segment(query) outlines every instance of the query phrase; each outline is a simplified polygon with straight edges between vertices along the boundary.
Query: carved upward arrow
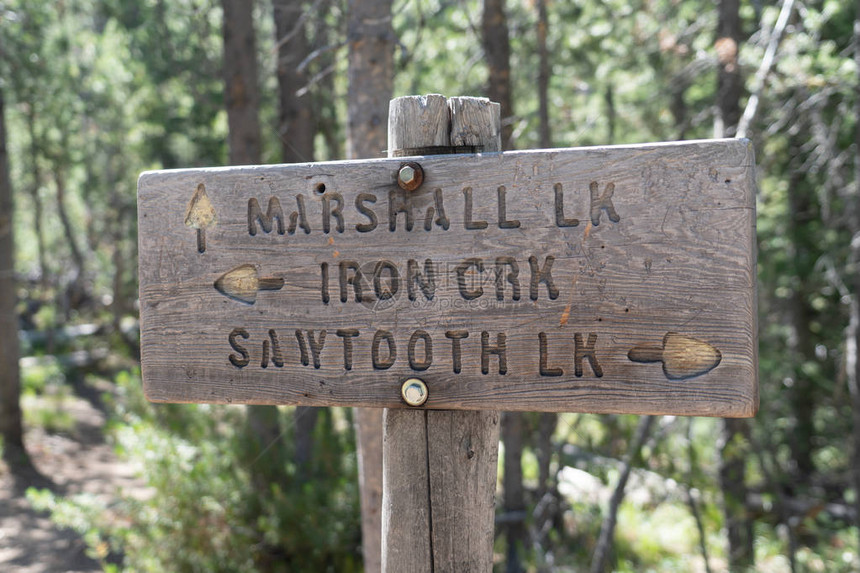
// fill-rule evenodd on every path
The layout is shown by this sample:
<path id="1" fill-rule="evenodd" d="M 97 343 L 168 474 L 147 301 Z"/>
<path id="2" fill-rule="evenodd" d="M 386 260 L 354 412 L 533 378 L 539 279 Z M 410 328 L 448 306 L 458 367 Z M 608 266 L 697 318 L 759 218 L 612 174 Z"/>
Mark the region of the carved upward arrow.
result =
<path id="1" fill-rule="evenodd" d="M 677 380 L 692 378 L 707 373 L 718 365 L 722 359 L 720 351 L 708 343 L 672 332 L 665 334 L 662 348 L 650 347 L 635 347 L 628 352 L 628 357 L 631 361 L 643 363 L 662 362 L 665 376 L 670 379 Z"/>
<path id="2" fill-rule="evenodd" d="M 217 279 L 214 284 L 215 289 L 226 297 L 251 305 L 255 303 L 258 291 L 263 290 L 278 291 L 284 286 L 284 278 L 259 278 L 258 272 L 255 266 L 250 264 L 246 264 L 237 267 L 227 272 Z"/>
<path id="3" fill-rule="evenodd" d="M 217 216 L 213 206 L 206 193 L 204 184 L 200 183 L 191 198 L 186 212 L 185 225 L 189 227 L 197 230 L 197 247 L 199 253 L 204 253 L 206 249 L 205 229 L 217 223 Z"/>

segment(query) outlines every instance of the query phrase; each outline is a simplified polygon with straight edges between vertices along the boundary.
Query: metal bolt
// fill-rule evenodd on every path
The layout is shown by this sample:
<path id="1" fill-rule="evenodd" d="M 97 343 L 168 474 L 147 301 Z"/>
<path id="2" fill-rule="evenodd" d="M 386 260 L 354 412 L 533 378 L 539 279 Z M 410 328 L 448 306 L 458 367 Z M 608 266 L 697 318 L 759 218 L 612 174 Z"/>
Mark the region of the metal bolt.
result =
<path id="1" fill-rule="evenodd" d="M 398 173 L 398 185 L 403 189 L 407 191 L 412 191 L 416 189 L 422 184 L 424 175 L 423 170 L 419 164 L 414 162 L 410 162 L 402 165 Z"/>
<path id="2" fill-rule="evenodd" d="M 408 378 L 403 384 L 401 390 L 401 394 L 405 402 L 409 405 L 415 407 L 423 405 L 426 401 L 428 397 L 428 391 L 425 383 L 421 380 L 417 378 Z"/>
<path id="3" fill-rule="evenodd" d="M 415 177 L 415 171 L 413 167 L 407 165 L 403 166 L 399 172 L 400 181 L 407 185 L 411 184 Z"/>

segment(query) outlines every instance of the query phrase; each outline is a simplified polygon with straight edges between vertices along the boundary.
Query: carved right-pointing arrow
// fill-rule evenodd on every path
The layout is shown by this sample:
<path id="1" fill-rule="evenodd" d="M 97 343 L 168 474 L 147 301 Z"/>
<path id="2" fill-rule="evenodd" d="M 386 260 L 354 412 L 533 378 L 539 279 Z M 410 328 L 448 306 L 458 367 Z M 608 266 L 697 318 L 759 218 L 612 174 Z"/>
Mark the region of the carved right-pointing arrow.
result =
<path id="1" fill-rule="evenodd" d="M 662 362 L 665 376 L 673 380 L 679 380 L 691 378 L 705 374 L 716 367 L 721 362 L 721 355 L 720 351 L 708 343 L 672 332 L 665 334 L 662 348 L 650 347 L 635 347 L 628 352 L 628 357 L 631 361 L 643 363 Z"/>
<path id="2" fill-rule="evenodd" d="M 278 291 L 284 286 L 284 278 L 259 278 L 258 272 L 255 266 L 250 264 L 245 264 L 234 268 L 224 274 L 215 281 L 214 286 L 217 291 L 231 299 L 250 305 L 255 303 L 258 291 L 263 290 Z"/>

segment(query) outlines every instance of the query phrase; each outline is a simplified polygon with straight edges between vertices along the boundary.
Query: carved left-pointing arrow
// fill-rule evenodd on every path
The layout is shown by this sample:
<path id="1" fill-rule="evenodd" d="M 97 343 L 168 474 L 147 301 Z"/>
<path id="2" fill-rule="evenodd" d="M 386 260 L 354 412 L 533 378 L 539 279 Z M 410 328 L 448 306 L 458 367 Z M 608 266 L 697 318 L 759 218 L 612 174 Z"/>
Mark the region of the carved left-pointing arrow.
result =
<path id="1" fill-rule="evenodd" d="M 284 278 L 260 278 L 256 266 L 249 264 L 237 266 L 217 279 L 214 284 L 215 289 L 226 297 L 252 306 L 256 301 L 258 291 L 265 290 L 276 291 L 282 288 L 284 284 Z"/>
<path id="2" fill-rule="evenodd" d="M 192 196 L 187 209 L 185 219 L 185 225 L 189 227 L 197 230 L 197 248 L 199 253 L 205 253 L 206 247 L 205 228 L 213 226 L 217 223 L 217 216 L 214 208 L 206 192 L 204 183 L 200 183 Z"/>

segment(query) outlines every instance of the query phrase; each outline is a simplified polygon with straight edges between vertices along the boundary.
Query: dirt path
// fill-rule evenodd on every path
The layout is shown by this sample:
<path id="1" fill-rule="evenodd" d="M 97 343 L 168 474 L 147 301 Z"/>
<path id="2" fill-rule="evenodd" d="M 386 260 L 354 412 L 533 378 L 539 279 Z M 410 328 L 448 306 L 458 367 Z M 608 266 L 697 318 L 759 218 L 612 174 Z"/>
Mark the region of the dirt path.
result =
<path id="1" fill-rule="evenodd" d="M 40 429 L 26 429 L 25 443 L 36 473 L 30 472 L 13 475 L 7 467 L 0 465 L 0 571 L 22 573 L 95 572 L 103 570 L 98 563 L 86 555 L 86 545 L 80 536 L 71 531 L 58 529 L 46 515 L 33 510 L 22 493 L 26 486 L 49 487 L 64 495 L 87 493 L 109 501 L 123 491 L 141 495 L 146 489 L 141 480 L 135 477 L 135 467 L 117 458 L 111 446 L 104 441 L 103 432 L 106 417 L 99 408 L 98 391 L 94 389 L 84 389 L 83 393 L 89 400 L 75 394 L 68 398 L 62 407 L 74 417 L 76 425 L 72 431 L 64 434 L 49 434 Z"/>

